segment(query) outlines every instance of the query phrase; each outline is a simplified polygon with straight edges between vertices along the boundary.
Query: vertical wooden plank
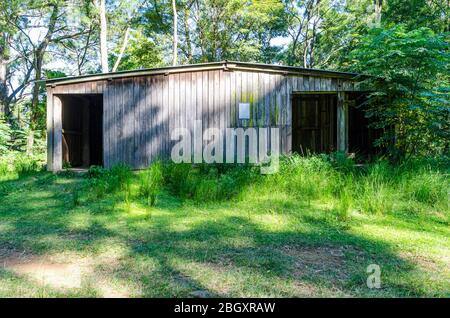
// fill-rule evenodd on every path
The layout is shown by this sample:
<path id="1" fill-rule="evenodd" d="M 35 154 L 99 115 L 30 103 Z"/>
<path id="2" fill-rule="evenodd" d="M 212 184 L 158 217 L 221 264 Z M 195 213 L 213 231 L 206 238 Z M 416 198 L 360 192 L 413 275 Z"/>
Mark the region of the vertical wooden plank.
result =
<path id="1" fill-rule="evenodd" d="M 290 77 L 288 77 L 286 83 L 287 105 L 287 112 L 286 139 L 286 143 L 285 152 L 286 154 L 290 154 L 292 150 L 292 89 L 290 79 Z"/>
<path id="2" fill-rule="evenodd" d="M 337 91 L 337 80 L 336 78 L 332 78 L 331 80 L 331 84 L 330 89 L 332 91 Z"/>
<path id="3" fill-rule="evenodd" d="M 163 159 L 168 159 L 170 154 L 169 153 L 170 134 L 169 127 L 169 76 L 162 76 L 163 87 L 162 106 L 164 111 L 163 112 L 164 116 L 163 117 L 164 128 L 163 137 Z"/>
<path id="4" fill-rule="evenodd" d="M 163 76 L 159 74 L 156 78 L 157 82 L 157 151 L 158 149 L 157 154 L 158 159 L 162 158 L 164 154 L 164 149 L 163 136 L 164 132 L 163 129 L 164 125 L 163 100 Z"/>
<path id="5" fill-rule="evenodd" d="M 319 77 L 315 77 L 315 89 L 316 91 L 320 91 L 321 89 L 321 78 Z"/>
<path id="6" fill-rule="evenodd" d="M 192 72 L 190 77 L 191 85 L 190 83 L 191 88 L 190 97 L 190 104 L 191 106 L 189 119 L 190 121 L 190 125 L 191 133 L 193 133 L 194 125 L 194 121 L 196 120 L 197 116 L 197 76 L 198 72 Z"/>
<path id="7" fill-rule="evenodd" d="M 331 91 L 332 89 L 332 79 L 330 78 L 326 78 L 325 81 L 326 82 L 325 86 L 325 90 L 327 91 Z"/>
<path id="8" fill-rule="evenodd" d="M 304 79 L 304 86 L 303 90 L 305 91 L 309 91 L 311 90 L 310 85 L 310 76 L 305 76 Z"/>
<path id="9" fill-rule="evenodd" d="M 257 127 L 258 125 L 258 111 L 259 91 L 259 82 L 258 84 L 259 77 L 257 72 L 253 72 L 252 75 L 251 81 L 252 85 L 250 96 L 250 100 L 252 112 L 251 114 L 252 118 L 252 127 Z"/>
<path id="10" fill-rule="evenodd" d="M 175 115 L 179 117 L 179 126 L 177 127 L 181 127 L 185 128 L 186 126 L 186 96 L 185 92 L 186 86 L 186 73 L 180 73 L 179 76 L 179 84 L 178 97 L 179 103 L 178 108 L 178 113 Z"/>
<path id="11" fill-rule="evenodd" d="M 348 106 L 345 100 L 345 92 L 339 89 L 337 95 L 338 96 L 337 101 L 337 112 L 336 116 L 337 122 L 337 151 L 348 152 L 348 119 L 347 121 L 348 113 Z M 339 87 L 339 82 L 338 85 Z"/>
<path id="12" fill-rule="evenodd" d="M 173 92 L 174 106 L 174 114 L 173 112 L 174 120 L 174 124 L 175 124 L 174 128 L 178 128 L 181 127 L 180 105 L 180 74 L 178 74 L 180 73 L 174 74 L 174 88 Z"/>
<path id="13" fill-rule="evenodd" d="M 283 106 L 282 102 L 282 94 L 283 96 L 282 89 L 282 82 L 283 78 L 281 75 L 277 75 L 276 80 L 276 125 L 277 127 L 281 127 L 282 122 L 281 119 L 281 115 Z"/>
<path id="14" fill-rule="evenodd" d="M 297 91 L 303 91 L 304 89 L 304 80 L 303 76 L 299 75 L 298 76 Z"/>
<path id="15" fill-rule="evenodd" d="M 236 73 L 237 72 L 233 71 L 230 74 L 230 97 L 231 101 L 230 112 L 230 127 L 237 127 L 238 125 L 236 120 L 237 104 L 238 103 L 237 98 L 237 92 L 236 77 Z"/>
<path id="16" fill-rule="evenodd" d="M 148 128 L 148 132 L 146 137 L 146 141 L 149 145 L 148 150 L 148 156 L 146 160 L 146 164 L 149 165 L 153 162 L 158 159 L 158 140 L 157 136 L 158 132 L 157 126 L 158 126 L 157 118 L 158 114 L 157 95 L 158 88 L 156 78 L 155 76 L 150 76 L 148 81 L 149 85 L 147 89 L 148 89 L 149 108 L 149 115 L 147 121 Z"/>
<path id="17" fill-rule="evenodd" d="M 290 78 L 292 78 L 292 85 L 293 85 L 292 87 L 293 91 L 297 91 L 298 89 L 298 84 L 299 86 L 298 80 L 298 76 L 296 75 L 294 75 Z"/>
<path id="18" fill-rule="evenodd" d="M 47 107 L 46 111 L 47 135 L 47 171 L 53 171 L 53 165 L 54 145 L 54 125 L 53 121 L 54 117 L 53 104 L 54 99 L 53 94 L 53 90 L 51 87 L 47 87 Z"/>
<path id="19" fill-rule="evenodd" d="M 236 127 L 242 127 L 241 119 L 240 121 L 239 119 L 239 103 L 240 103 L 243 101 L 241 100 L 242 96 L 242 73 L 243 72 L 239 71 L 237 72 L 236 73 L 236 83 L 235 81 L 236 89 L 236 100 L 235 117 Z"/>
<path id="20" fill-rule="evenodd" d="M 110 168 L 110 158 L 111 154 L 110 145 L 110 140 L 109 136 L 110 132 L 110 126 L 111 120 L 110 122 L 111 111 L 114 106 L 114 102 L 111 97 L 111 92 L 108 90 L 103 92 L 102 97 L 103 113 L 102 118 L 103 116 L 103 124 L 102 122 L 103 128 L 103 164 L 105 168 Z"/>
<path id="21" fill-rule="evenodd" d="M 116 87 L 118 84 L 119 80 L 116 80 L 110 83 L 114 83 L 113 85 L 107 84 L 110 82 L 103 82 L 102 87 L 103 91 L 108 91 L 108 95 L 111 102 L 109 105 L 105 102 L 105 96 L 104 99 L 104 107 L 109 107 L 109 114 L 108 118 L 109 126 L 109 132 L 108 136 L 109 140 L 109 153 L 108 157 L 109 167 L 117 163 L 119 138 L 119 127 L 113 126 L 119 124 L 116 119 L 120 104 Z"/>
<path id="22" fill-rule="evenodd" d="M 208 84 L 207 88 L 208 102 L 208 114 L 207 112 L 208 118 L 208 122 L 207 120 L 208 125 L 207 128 L 210 128 L 214 126 L 214 75 L 214 71 L 209 71 L 208 74 Z M 208 140 L 212 136 L 208 135 L 207 135 Z"/>
<path id="23" fill-rule="evenodd" d="M 310 76 L 309 79 L 309 85 L 310 91 L 314 91 L 316 90 L 315 83 L 315 77 Z"/>
<path id="24" fill-rule="evenodd" d="M 280 150 L 283 155 L 286 151 L 286 138 L 287 106 L 287 91 L 286 84 L 288 76 L 284 75 L 281 79 L 280 88 L 281 101 L 280 116 Z M 302 88 L 303 86 L 303 81 L 302 83 Z"/>
<path id="25" fill-rule="evenodd" d="M 54 150 L 54 154 L 52 162 L 52 167 L 54 172 L 62 170 L 62 102 L 59 97 L 54 95 L 53 98 L 53 122 L 54 120 L 53 137 L 54 142 L 53 144 Z"/>
<path id="26" fill-rule="evenodd" d="M 143 84 L 145 92 L 145 116 L 144 114 L 145 122 L 145 143 L 144 147 L 145 159 L 145 165 L 147 166 L 151 164 L 152 146 L 151 144 L 152 140 L 152 131 L 153 127 L 152 112 L 152 80 L 150 76 L 147 76 Z"/>
<path id="27" fill-rule="evenodd" d="M 226 102 L 225 98 L 226 94 L 225 71 L 221 70 L 217 72 L 219 72 L 219 101 L 218 105 L 219 117 L 219 126 L 222 136 L 225 136 L 226 118 Z M 221 141 L 223 147 L 225 147 L 225 140 L 224 137 Z M 225 157 L 222 158 L 223 162 L 225 162 Z M 223 152 L 224 156 L 225 152 Z"/>
<path id="28" fill-rule="evenodd" d="M 137 145 L 138 162 L 139 168 L 143 168 L 146 166 L 146 162 L 145 143 L 147 142 L 146 133 L 147 129 L 145 119 L 146 90 L 145 92 L 146 86 L 146 82 L 145 77 L 138 77 L 138 81 L 136 82 L 138 89 L 138 99 L 137 116 L 134 117 L 137 118 L 136 125 L 135 130 L 136 128 L 136 135 L 138 140 Z"/>
<path id="29" fill-rule="evenodd" d="M 173 143 L 170 139 L 171 135 L 177 124 L 175 114 L 175 105 L 176 105 L 174 97 L 175 83 L 175 74 L 171 74 L 167 76 L 169 81 L 169 96 L 168 94 L 169 100 L 169 135 L 168 152 L 170 156 L 171 147 Z"/>
<path id="30" fill-rule="evenodd" d="M 231 126 L 230 122 L 231 108 L 232 103 L 231 100 L 231 90 L 230 85 L 231 73 L 228 71 L 224 71 L 223 76 L 224 76 L 225 88 L 224 90 L 225 92 L 224 100 L 225 98 L 224 111 L 224 128 L 232 127 Z"/>
<path id="31" fill-rule="evenodd" d="M 275 84 L 276 79 L 276 75 L 275 74 L 271 74 L 269 75 L 270 87 L 270 117 L 269 126 L 273 128 L 276 124 L 276 82 Z M 298 79 L 295 77 L 293 77 L 294 80 Z"/>
<path id="32" fill-rule="evenodd" d="M 185 126 L 189 131 L 191 128 L 190 122 L 191 122 L 190 118 L 192 111 L 191 101 L 192 95 L 192 76 L 191 72 L 186 72 L 184 81 L 185 81 L 184 87 L 185 93 L 184 92 L 185 96 L 184 98 L 185 100 L 184 104 L 185 112 Z"/>
<path id="33" fill-rule="evenodd" d="M 270 75 L 265 73 L 264 76 L 264 94 L 265 98 L 264 109 L 264 126 L 269 128 L 270 124 L 270 77 L 269 78 Z"/>
<path id="34" fill-rule="evenodd" d="M 124 159 L 124 163 L 132 167 L 132 162 L 131 162 L 133 151 L 133 137 L 132 133 L 133 121 L 133 107 L 132 102 L 133 82 L 129 79 L 124 79 L 124 86 L 122 87 L 124 96 L 123 110 L 122 111 L 123 116 L 124 128 L 122 142 L 122 146 L 124 150 L 122 152 Z"/>
<path id="35" fill-rule="evenodd" d="M 220 74 L 221 70 L 217 70 L 215 71 L 214 72 L 214 112 L 213 119 L 214 117 L 213 123 L 213 127 L 216 128 L 220 128 Z"/>
<path id="36" fill-rule="evenodd" d="M 135 168 L 139 168 L 139 133 L 140 135 L 139 126 L 139 77 L 132 77 L 131 80 L 131 97 L 130 99 L 132 103 L 132 130 L 131 128 L 132 144 L 133 144 L 131 157 L 132 167 Z"/>
<path id="37" fill-rule="evenodd" d="M 257 117 L 257 126 L 260 127 L 264 127 L 265 121 L 264 115 L 265 99 L 265 89 L 264 74 L 262 73 L 258 73 L 258 89 L 257 87 L 258 92 L 258 96 Z"/>

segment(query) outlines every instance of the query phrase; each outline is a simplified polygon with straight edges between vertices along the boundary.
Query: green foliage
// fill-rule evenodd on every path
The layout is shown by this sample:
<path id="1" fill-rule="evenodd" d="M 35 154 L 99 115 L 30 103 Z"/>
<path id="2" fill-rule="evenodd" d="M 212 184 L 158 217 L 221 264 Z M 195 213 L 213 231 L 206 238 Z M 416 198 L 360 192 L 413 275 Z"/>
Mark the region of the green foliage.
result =
<path id="1" fill-rule="evenodd" d="M 149 166 L 140 177 L 140 186 L 139 191 L 140 195 L 146 198 L 148 206 L 154 206 L 156 203 L 156 199 L 158 194 L 161 190 L 163 180 L 162 163 L 161 161 L 156 161 Z"/>
<path id="2" fill-rule="evenodd" d="M 235 0 L 202 0 L 191 6 L 188 2 L 177 2 L 180 58 L 181 63 L 189 63 L 215 61 L 227 59 L 234 60 L 272 62 L 281 48 L 270 45 L 270 40 L 278 35 L 282 35 L 286 25 L 283 2 L 279 0 L 259 0 L 255 1 Z M 173 15 L 170 1 L 165 1 L 158 4 L 158 11 L 151 7 L 146 10 L 143 19 L 144 34 L 152 36 L 156 41 L 166 44 L 166 49 L 171 48 Z"/>
<path id="3" fill-rule="evenodd" d="M 20 175 L 18 176 L 25 175 L 41 170 L 43 168 L 42 163 L 36 158 L 32 156 L 28 156 L 23 154 L 20 155 L 15 157 L 13 165 L 14 165 L 14 170 Z"/>
<path id="4" fill-rule="evenodd" d="M 137 31 L 132 33 L 128 45 L 125 52 L 119 65 L 118 70 L 128 70 L 146 68 L 158 67 L 163 65 L 163 59 L 161 53 L 161 48 L 156 44 L 143 35 L 141 32 Z M 115 64 L 114 63 L 116 59 L 113 59 L 111 64 Z"/>
<path id="5" fill-rule="evenodd" d="M 361 44 L 353 53 L 356 70 L 371 76 L 361 78 L 361 86 L 372 90 L 365 108 L 367 116 L 372 119 L 374 127 L 385 130 L 384 135 L 377 141 L 378 145 L 387 147 L 391 156 L 397 159 L 412 155 L 431 155 L 448 153 L 450 146 L 450 110 L 449 89 L 447 68 L 449 61 L 448 44 L 443 35 L 436 35 L 430 29 L 424 28 L 408 31 L 401 24 L 395 27 L 384 29 L 372 29 L 368 37 L 364 38 Z"/>
<path id="6" fill-rule="evenodd" d="M 164 166 L 164 184 L 171 192 L 184 198 L 189 198 L 199 202 L 217 201 L 228 200 L 237 197 L 243 187 L 259 177 L 254 167 L 243 165 L 237 165 L 217 164 L 213 165 L 203 164 L 197 165 L 166 163 Z"/>
<path id="7" fill-rule="evenodd" d="M 117 164 L 119 165 L 114 165 L 110 170 L 97 166 L 91 166 L 87 173 L 88 181 L 88 185 L 92 192 L 95 198 L 100 199 L 104 197 L 108 194 L 113 194 L 121 191 L 128 194 L 130 181 L 132 175 L 130 170 L 128 166 L 121 164 Z"/>
<path id="8" fill-rule="evenodd" d="M 12 133 L 9 125 L 0 117 L 0 155 L 4 154 L 8 151 L 10 143 L 11 137 L 11 133 Z"/>
<path id="9" fill-rule="evenodd" d="M 0 155 L 0 180 L 5 179 L 11 179 L 28 175 L 33 174 L 42 170 L 43 170 L 45 161 L 45 153 L 35 154 L 27 154 L 20 152 L 13 151 L 9 151 Z"/>

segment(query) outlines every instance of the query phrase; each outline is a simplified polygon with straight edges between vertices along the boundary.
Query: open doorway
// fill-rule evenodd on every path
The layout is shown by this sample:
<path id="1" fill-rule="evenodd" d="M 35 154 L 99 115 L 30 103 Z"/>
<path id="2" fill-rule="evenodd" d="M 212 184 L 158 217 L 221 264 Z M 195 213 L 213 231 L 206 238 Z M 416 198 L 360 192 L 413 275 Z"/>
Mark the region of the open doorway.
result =
<path id="1" fill-rule="evenodd" d="M 348 97 L 350 104 L 348 113 L 349 133 L 349 152 L 354 154 L 358 157 L 368 158 L 381 153 L 381 149 L 374 146 L 374 142 L 383 135 L 381 130 L 370 127 L 371 120 L 365 114 L 363 105 L 367 102 L 367 94 L 365 93 L 353 92 L 355 93 L 348 93 Z"/>
<path id="2" fill-rule="evenodd" d="M 337 128 L 336 117 L 337 98 L 336 94 L 299 94 L 293 96 L 292 109 L 292 127 L 293 131 L 292 140 L 292 150 L 300 154 L 305 155 L 312 153 L 328 153 L 336 150 L 336 132 Z"/>
<path id="3" fill-rule="evenodd" d="M 103 165 L 103 100 L 101 94 L 73 94 L 60 96 L 62 103 L 62 139 L 63 163 L 72 167 L 87 168 L 92 165 Z"/>

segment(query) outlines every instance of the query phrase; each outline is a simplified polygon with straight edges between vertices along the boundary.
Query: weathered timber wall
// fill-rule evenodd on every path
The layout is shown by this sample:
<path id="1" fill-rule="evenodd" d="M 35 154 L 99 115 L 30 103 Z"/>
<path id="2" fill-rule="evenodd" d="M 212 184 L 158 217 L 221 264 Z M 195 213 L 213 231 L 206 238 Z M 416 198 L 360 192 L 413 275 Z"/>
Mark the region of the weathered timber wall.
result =
<path id="1" fill-rule="evenodd" d="M 61 102 L 57 96 L 68 94 L 103 94 L 103 150 L 104 166 L 109 167 L 116 163 L 124 163 L 134 168 L 142 168 L 157 158 L 168 158 L 174 141 L 170 141 L 170 135 L 175 127 L 185 127 L 193 130 L 194 120 L 203 120 L 203 130 L 209 127 L 225 128 L 230 127 L 280 127 L 281 152 L 287 153 L 291 152 L 292 135 L 292 92 L 339 92 L 355 90 L 351 80 L 341 78 L 297 75 L 265 72 L 217 69 L 213 70 L 195 71 L 102 80 L 52 86 L 48 86 L 47 126 L 48 130 L 48 161 L 50 170 L 60 170 L 62 165 L 61 160 Z M 238 106 L 241 101 L 250 103 L 251 120 L 238 120 Z M 338 144 L 345 148 L 345 132 L 338 132 L 338 137 L 342 136 Z M 339 122 L 345 123 L 342 115 Z M 338 103 L 344 103 L 340 97 Z"/>

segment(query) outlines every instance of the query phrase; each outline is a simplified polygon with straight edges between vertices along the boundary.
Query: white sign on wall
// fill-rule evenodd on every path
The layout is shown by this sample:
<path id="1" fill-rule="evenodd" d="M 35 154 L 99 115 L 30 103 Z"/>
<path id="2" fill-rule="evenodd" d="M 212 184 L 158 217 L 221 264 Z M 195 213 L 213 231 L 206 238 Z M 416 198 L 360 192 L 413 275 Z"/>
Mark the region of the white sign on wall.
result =
<path id="1" fill-rule="evenodd" d="M 250 118 L 250 103 L 239 103 L 239 119 L 242 120 L 249 120 Z"/>

